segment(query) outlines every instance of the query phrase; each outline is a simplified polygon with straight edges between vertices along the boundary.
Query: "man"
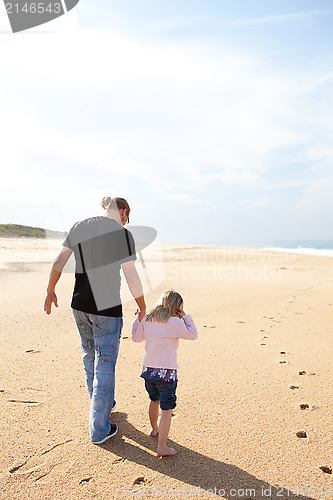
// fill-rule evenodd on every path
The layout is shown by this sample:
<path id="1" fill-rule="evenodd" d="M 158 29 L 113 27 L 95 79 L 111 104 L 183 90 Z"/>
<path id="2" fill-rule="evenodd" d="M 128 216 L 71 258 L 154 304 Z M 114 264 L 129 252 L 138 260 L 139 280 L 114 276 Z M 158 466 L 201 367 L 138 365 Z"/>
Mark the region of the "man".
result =
<path id="1" fill-rule="evenodd" d="M 51 313 L 52 303 L 58 308 L 55 287 L 66 263 L 73 252 L 76 262 L 74 291 L 71 304 L 75 320 L 80 334 L 87 390 L 91 399 L 89 426 L 91 441 L 95 444 L 101 444 L 116 434 L 117 426 L 109 422 L 110 415 L 115 406 L 114 396 L 115 370 L 123 321 L 120 294 L 120 268 L 122 268 L 130 290 L 138 306 L 138 317 L 140 322 L 145 314 L 146 308 L 141 282 L 135 267 L 135 246 L 132 234 L 123 227 L 129 220 L 130 207 L 125 199 L 104 197 L 100 203 L 106 210 L 105 216 L 95 217 L 79 222 L 73 226 L 63 244 L 63 248 L 53 264 L 50 274 L 44 308 L 47 314 Z"/>

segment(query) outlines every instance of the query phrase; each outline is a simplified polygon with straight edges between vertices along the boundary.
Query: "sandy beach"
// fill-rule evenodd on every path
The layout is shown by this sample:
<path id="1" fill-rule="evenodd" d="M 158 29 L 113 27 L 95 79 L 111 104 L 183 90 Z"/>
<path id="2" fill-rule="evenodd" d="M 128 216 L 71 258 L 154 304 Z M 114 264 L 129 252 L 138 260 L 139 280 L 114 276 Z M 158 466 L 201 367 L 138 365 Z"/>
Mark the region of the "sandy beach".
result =
<path id="1" fill-rule="evenodd" d="M 178 449 L 178 456 L 158 459 L 155 454 L 156 438 L 149 437 L 148 402 L 140 372 L 144 351 L 144 344 L 134 344 L 131 339 L 131 322 L 136 309 L 134 301 L 124 303 L 124 324 L 116 373 L 116 393 L 117 407 L 111 418 L 119 427 L 118 435 L 100 446 L 91 445 L 88 432 L 89 399 L 85 388 L 79 339 L 70 306 L 74 276 L 65 272 L 57 286 L 59 305 L 48 318 L 42 310 L 51 259 L 62 243 L 53 240 L 50 251 L 45 240 L 0 240 L 1 366 L 0 390 L 1 414 L 0 494 L 3 499 L 57 499 L 208 498 L 333 499 L 333 420 L 333 258 L 240 248 L 167 245 L 162 246 L 164 280 L 145 296 L 149 308 L 166 288 L 174 288 L 183 295 L 185 312 L 191 314 L 197 326 L 199 337 L 195 342 L 180 341 L 179 360 L 178 404 L 171 423 L 170 445 Z"/>

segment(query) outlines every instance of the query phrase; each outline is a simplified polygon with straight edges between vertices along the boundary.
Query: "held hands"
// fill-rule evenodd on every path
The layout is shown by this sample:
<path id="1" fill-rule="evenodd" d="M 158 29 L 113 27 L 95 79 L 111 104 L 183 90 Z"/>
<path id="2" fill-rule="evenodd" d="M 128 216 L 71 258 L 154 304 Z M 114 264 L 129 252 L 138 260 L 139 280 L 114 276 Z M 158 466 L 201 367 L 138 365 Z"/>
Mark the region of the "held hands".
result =
<path id="1" fill-rule="evenodd" d="M 48 292 L 44 303 L 44 311 L 49 315 L 51 312 L 52 304 L 53 302 L 55 306 L 58 307 L 57 298 L 55 292 Z"/>
<path id="2" fill-rule="evenodd" d="M 141 310 L 137 309 L 135 313 L 135 316 L 136 314 L 139 321 L 140 323 L 144 317 L 146 313 L 146 310 Z"/>

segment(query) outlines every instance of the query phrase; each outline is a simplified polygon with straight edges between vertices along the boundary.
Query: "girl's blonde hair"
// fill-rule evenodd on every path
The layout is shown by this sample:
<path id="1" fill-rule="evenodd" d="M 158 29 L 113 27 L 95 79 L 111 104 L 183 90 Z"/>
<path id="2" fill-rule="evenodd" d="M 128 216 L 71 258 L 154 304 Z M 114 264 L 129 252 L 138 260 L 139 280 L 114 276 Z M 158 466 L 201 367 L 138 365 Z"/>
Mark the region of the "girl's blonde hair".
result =
<path id="1" fill-rule="evenodd" d="M 163 323 L 167 322 L 169 318 L 173 316 L 180 317 L 178 312 L 181 308 L 183 304 L 183 300 L 180 294 L 173 290 L 166 290 L 157 302 L 154 308 L 146 315 L 145 320 L 148 321 L 155 321 Z"/>
<path id="2" fill-rule="evenodd" d="M 108 196 L 106 196 L 102 198 L 101 203 L 100 203 L 103 209 L 108 210 L 117 210 L 125 209 L 127 212 L 128 217 L 130 213 L 130 207 L 127 201 L 123 198 L 118 197 L 112 198 Z"/>

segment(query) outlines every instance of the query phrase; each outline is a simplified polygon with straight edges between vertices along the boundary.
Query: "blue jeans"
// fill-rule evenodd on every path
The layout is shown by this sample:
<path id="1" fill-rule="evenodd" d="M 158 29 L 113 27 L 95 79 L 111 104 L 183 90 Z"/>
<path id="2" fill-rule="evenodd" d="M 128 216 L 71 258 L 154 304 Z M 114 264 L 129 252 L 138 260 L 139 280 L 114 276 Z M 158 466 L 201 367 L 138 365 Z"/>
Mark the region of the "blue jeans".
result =
<path id="1" fill-rule="evenodd" d="M 89 420 L 89 425 L 90 437 L 92 442 L 98 442 L 108 435 L 111 427 L 109 420 L 114 399 L 115 375 L 115 367 L 118 355 L 121 332 L 123 324 L 122 317 L 111 317 L 103 316 L 87 313 L 73 309 L 73 314 L 80 334 L 84 367 L 86 382 L 86 386 L 91 400 Z"/>

